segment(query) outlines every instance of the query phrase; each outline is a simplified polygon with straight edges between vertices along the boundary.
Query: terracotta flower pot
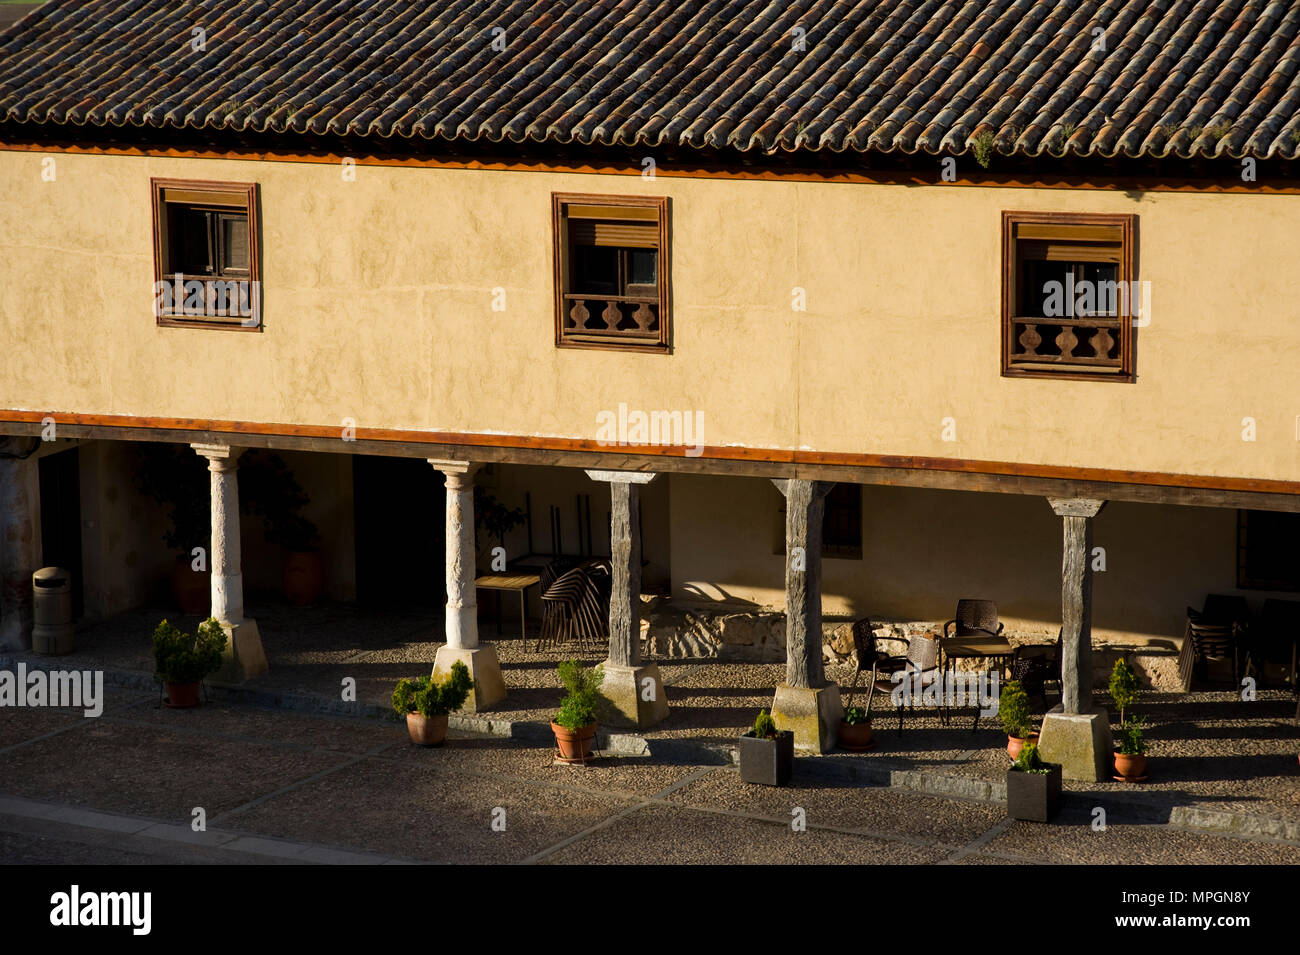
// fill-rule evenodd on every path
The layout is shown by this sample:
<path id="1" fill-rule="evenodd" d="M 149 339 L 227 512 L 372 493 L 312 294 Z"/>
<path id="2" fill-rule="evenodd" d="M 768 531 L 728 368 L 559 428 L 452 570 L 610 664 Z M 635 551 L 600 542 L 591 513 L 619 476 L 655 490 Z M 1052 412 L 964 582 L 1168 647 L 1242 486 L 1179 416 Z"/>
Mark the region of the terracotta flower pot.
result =
<path id="1" fill-rule="evenodd" d="M 178 556 L 171 577 L 171 586 L 174 600 L 181 613 L 187 615 L 207 614 L 210 606 L 211 592 L 210 573 L 193 571 L 190 557 Z"/>
<path id="2" fill-rule="evenodd" d="M 1134 781 L 1146 777 L 1146 757 L 1142 755 L 1126 755 L 1116 751 L 1114 757 L 1114 763 L 1117 776 L 1123 776 L 1125 780 Z"/>
<path id="3" fill-rule="evenodd" d="M 285 597 L 292 605 L 301 607 L 314 605 L 320 599 L 323 589 L 323 562 L 320 550 L 291 551 L 286 554 L 282 577 L 282 586 Z"/>
<path id="4" fill-rule="evenodd" d="M 1008 736 L 1007 752 L 1013 762 L 1017 759 L 1026 744 L 1038 745 L 1039 733 L 1030 733 L 1027 737 L 1023 738 Z"/>
<path id="5" fill-rule="evenodd" d="M 406 717 L 408 732 L 413 743 L 422 746 L 441 746 L 445 740 L 447 732 L 449 716 L 445 714 L 426 717 L 417 712 L 410 712 Z"/>
<path id="6" fill-rule="evenodd" d="M 841 719 L 838 730 L 838 739 L 840 746 L 844 749 L 852 751 L 864 751 L 872 749 L 875 745 L 870 721 L 860 723 L 850 724 Z"/>
<path id="7" fill-rule="evenodd" d="M 594 722 L 574 730 L 570 730 L 552 721 L 551 727 L 555 736 L 561 762 L 583 764 L 590 760 L 598 723 Z"/>
<path id="8" fill-rule="evenodd" d="M 165 706 L 172 708 L 190 708 L 198 706 L 200 702 L 200 683 L 196 681 L 187 683 L 164 683 L 165 697 Z"/>

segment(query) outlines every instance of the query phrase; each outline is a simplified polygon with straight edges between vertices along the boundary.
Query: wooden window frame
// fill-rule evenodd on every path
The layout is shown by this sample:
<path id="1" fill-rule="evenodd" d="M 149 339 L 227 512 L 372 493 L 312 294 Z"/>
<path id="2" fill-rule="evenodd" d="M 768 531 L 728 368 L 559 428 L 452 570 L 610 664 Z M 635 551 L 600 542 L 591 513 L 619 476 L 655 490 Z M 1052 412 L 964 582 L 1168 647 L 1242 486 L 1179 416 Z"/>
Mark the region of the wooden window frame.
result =
<path id="1" fill-rule="evenodd" d="M 592 349 L 667 354 L 672 352 L 670 283 L 670 204 L 667 196 L 629 196 L 598 194 L 552 193 L 553 271 L 555 314 L 554 318 L 555 344 L 557 348 Z M 618 210 L 632 208 L 641 209 L 650 208 L 656 211 L 658 229 L 656 273 L 656 289 L 658 297 L 658 339 L 629 339 L 614 335 L 577 335 L 564 331 L 567 312 L 565 297 L 568 292 L 569 260 L 566 206 L 570 204 L 604 206 L 611 208 L 611 218 L 618 218 Z"/>
<path id="2" fill-rule="evenodd" d="M 1060 370 L 1045 368 L 1028 368 L 1014 360 L 1013 347 L 1015 343 L 1014 322 L 1017 303 L 1018 277 L 1016 241 L 1016 227 L 1020 225 L 1039 225 L 1059 227 L 1063 232 L 1071 227 L 1086 226 L 1118 227 L 1122 232 L 1117 272 L 1117 282 L 1137 282 L 1137 234 L 1138 216 L 1133 214 L 1035 212 L 1003 210 L 1002 215 L 1001 373 L 1003 377 L 1020 378 L 1134 383 L 1136 379 L 1136 337 L 1131 309 L 1119 308 L 1119 368 L 1112 372 L 1085 372 L 1063 361 Z M 1041 324 L 1058 324 L 1046 318 Z"/>
<path id="3" fill-rule="evenodd" d="M 257 183 L 163 178 L 151 178 L 152 238 L 155 283 L 174 281 L 174 272 L 169 271 L 167 210 L 170 204 L 164 197 L 167 190 L 214 194 L 229 197 L 230 202 L 218 201 L 207 205 L 244 210 L 247 216 L 249 267 L 247 275 L 240 274 L 207 276 L 183 274 L 184 280 L 217 281 L 248 280 L 255 291 L 252 301 L 253 313 L 251 322 L 244 318 L 192 317 L 162 312 L 155 306 L 156 325 L 163 327 L 201 328 L 260 333 L 263 329 L 262 310 L 259 189 Z M 201 202 L 184 204 L 203 206 Z"/>

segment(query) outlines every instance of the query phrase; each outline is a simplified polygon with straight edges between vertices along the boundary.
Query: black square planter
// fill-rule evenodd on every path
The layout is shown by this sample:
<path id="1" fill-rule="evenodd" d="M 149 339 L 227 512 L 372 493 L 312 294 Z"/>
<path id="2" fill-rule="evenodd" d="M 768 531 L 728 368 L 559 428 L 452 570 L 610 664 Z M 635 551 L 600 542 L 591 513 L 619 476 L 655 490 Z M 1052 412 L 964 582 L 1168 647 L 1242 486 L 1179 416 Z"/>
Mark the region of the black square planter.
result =
<path id="1" fill-rule="evenodd" d="M 1061 801 L 1062 771 L 1060 765 L 1048 765 L 1048 773 L 1032 773 L 1009 769 L 1006 774 L 1007 800 L 1007 813 L 1012 819 L 1041 822 L 1047 822 L 1059 812 Z"/>
<path id="2" fill-rule="evenodd" d="M 790 731 L 779 731 L 776 739 L 758 739 L 748 732 L 739 738 L 739 753 L 741 778 L 744 782 L 773 786 L 784 785 L 790 780 L 793 766 L 794 734 Z"/>

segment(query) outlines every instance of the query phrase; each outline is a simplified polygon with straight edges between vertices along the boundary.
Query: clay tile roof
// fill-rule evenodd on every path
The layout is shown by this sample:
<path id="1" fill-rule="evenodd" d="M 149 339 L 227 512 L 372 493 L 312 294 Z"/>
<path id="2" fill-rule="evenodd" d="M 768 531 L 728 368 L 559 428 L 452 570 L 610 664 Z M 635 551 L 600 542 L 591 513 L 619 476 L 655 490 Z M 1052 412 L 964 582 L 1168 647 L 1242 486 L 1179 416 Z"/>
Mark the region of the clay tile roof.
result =
<path id="1" fill-rule="evenodd" d="M 0 34 L 0 124 L 38 136 L 77 137 L 76 127 L 346 137 L 420 146 L 422 141 L 568 144 L 752 153 L 962 153 L 972 149 L 1024 156 L 1296 158 L 1300 143 L 1300 0 L 346 0 L 52 0 Z M 204 50 L 190 43 L 197 27 L 207 33 Z"/>

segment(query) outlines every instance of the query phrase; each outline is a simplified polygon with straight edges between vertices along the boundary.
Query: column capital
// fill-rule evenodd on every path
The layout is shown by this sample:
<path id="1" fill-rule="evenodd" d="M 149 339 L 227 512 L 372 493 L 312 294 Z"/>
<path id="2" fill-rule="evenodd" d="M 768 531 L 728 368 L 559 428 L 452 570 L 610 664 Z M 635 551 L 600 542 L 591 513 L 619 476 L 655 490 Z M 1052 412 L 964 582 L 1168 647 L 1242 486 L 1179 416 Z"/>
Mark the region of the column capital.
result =
<path id="1" fill-rule="evenodd" d="M 427 458 L 428 463 L 438 470 L 448 475 L 453 474 L 471 476 L 482 466 L 481 462 L 473 462 L 462 460 Z"/>
<path id="2" fill-rule="evenodd" d="M 658 472 L 638 471 L 596 470 L 586 470 L 585 472 L 590 479 L 597 482 L 637 484 L 649 484 L 657 478 Z"/>
<path id="3" fill-rule="evenodd" d="M 1057 516 L 1091 518 L 1097 516 L 1107 503 L 1105 500 L 1078 498 L 1047 498 L 1048 502 Z"/>
<path id="4" fill-rule="evenodd" d="M 191 444 L 192 449 L 198 454 L 208 459 L 209 463 L 209 470 L 217 473 L 237 470 L 238 465 L 239 449 L 228 445 Z"/>

